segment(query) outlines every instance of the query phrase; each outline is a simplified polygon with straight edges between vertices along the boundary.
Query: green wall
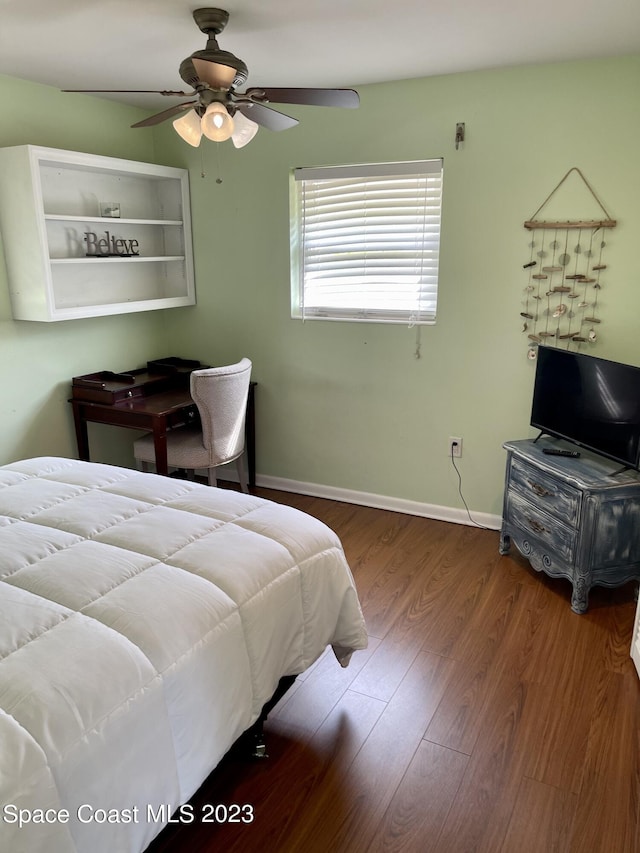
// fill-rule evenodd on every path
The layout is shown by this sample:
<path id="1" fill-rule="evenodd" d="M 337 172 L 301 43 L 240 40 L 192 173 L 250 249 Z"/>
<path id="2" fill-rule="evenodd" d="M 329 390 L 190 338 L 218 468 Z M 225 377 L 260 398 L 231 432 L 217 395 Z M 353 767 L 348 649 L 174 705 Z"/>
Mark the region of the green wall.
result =
<path id="1" fill-rule="evenodd" d="M 262 130 L 244 150 L 204 143 L 197 151 L 179 142 L 169 125 L 157 130 L 157 151 L 163 159 L 190 167 L 199 306 L 177 312 L 170 326 L 174 350 L 220 362 L 250 356 L 258 383 L 258 469 L 261 474 L 441 506 L 461 507 L 457 478 L 447 454 L 449 435 L 464 437 L 464 453 L 459 463 L 466 501 L 474 510 L 500 515 L 504 464 L 503 440 L 531 435 L 528 423 L 534 364 L 527 359 L 521 314 L 530 236 L 523 225 L 571 167 L 578 166 L 619 225 L 608 235 L 606 284 L 600 296 L 602 322 L 592 353 L 640 364 L 638 325 L 640 286 L 634 242 L 640 225 L 638 160 L 640 56 L 625 59 L 563 64 L 454 75 L 360 88 L 362 103 L 358 111 L 291 108 L 302 124 L 281 134 Z M 419 331 L 393 326 L 292 320 L 289 315 L 288 178 L 291 168 L 308 165 L 444 157 L 444 190 L 438 322 Z M 573 174 L 547 212 L 568 218 L 603 218 L 598 207 Z M 466 122 L 467 141 L 456 152 L 454 138 L 456 121 Z M 421 358 L 414 357 L 419 333 Z"/>
<path id="2" fill-rule="evenodd" d="M 120 370 L 138 366 L 149 358 L 164 355 L 166 311 L 53 323 L 13 321 L 11 311 L 2 246 L 0 238 L 0 360 L 1 394 L 0 464 L 29 456 L 47 455 L 76 456 L 76 449 L 71 412 L 68 401 L 72 376 L 107 368 Z M 0 128 L 0 147 L 33 144 L 137 160 L 155 162 L 153 136 L 129 128 L 144 112 L 89 96 L 62 93 L 49 87 L 0 76 L 0 108 L 3 118 Z M 131 432 L 90 425 L 90 442 L 96 458 L 118 464 L 131 464 Z"/>
<path id="3" fill-rule="evenodd" d="M 205 141 L 197 151 L 179 140 L 169 123 L 150 130 L 129 130 L 140 111 L 85 96 L 66 96 L 46 88 L 0 77 L 0 104 L 16 120 L 0 129 L 0 145 L 34 143 L 182 166 L 190 169 L 198 305 L 190 308 L 48 325 L 13 322 L 0 270 L 0 341 L 5 413 L 0 460 L 42 453 L 74 454 L 74 443 L 66 396 L 71 375 L 105 367 L 122 369 L 169 352 L 218 364 L 248 356 L 253 360 L 257 391 L 258 472 L 264 476 L 445 507 L 461 507 L 457 478 L 447 454 L 448 435 L 463 436 L 465 453 L 458 463 L 467 502 L 475 512 L 500 514 L 504 463 L 503 440 L 527 436 L 533 370 L 520 317 L 530 236 L 522 226 L 571 167 L 579 166 L 619 226 L 608 234 L 607 277 L 601 296 L 600 340 L 589 352 L 640 364 L 638 321 L 640 293 L 634 243 L 640 224 L 638 159 L 640 56 L 463 74 L 360 87 L 362 105 L 356 112 L 299 107 L 284 110 L 301 118 L 300 126 L 282 133 L 260 132 L 244 150 Z M 438 322 L 420 330 L 369 324 L 303 322 L 289 318 L 288 172 L 295 166 L 444 157 L 444 193 Z M 601 218 L 577 185 L 568 180 L 556 216 Z M 95 437 L 98 458 L 131 465 L 130 437 L 111 438 L 107 427 Z M 466 122 L 467 139 L 457 152 L 454 145 L 455 124 Z"/>

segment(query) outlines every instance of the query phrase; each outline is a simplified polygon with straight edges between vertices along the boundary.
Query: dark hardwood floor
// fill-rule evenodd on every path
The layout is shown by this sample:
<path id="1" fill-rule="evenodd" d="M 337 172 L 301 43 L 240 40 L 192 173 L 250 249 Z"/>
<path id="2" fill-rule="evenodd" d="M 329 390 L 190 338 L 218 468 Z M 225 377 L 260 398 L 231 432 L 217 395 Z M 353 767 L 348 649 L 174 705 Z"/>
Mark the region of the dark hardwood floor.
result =
<path id="1" fill-rule="evenodd" d="M 149 853 L 277 852 L 344 853 L 468 853 L 638 853 L 640 849 L 640 684 L 629 654 L 635 607 L 633 583 L 615 590 L 592 589 L 589 612 L 579 617 L 570 610 L 570 583 L 537 574 L 516 554 L 500 558 L 496 532 L 290 494 L 257 490 L 258 494 L 297 507 L 327 522 L 340 536 L 353 571 L 370 634 L 369 649 L 355 654 L 349 667 L 342 670 L 330 651 L 301 676 L 270 716 L 267 725 L 270 759 L 254 763 L 234 748 L 192 800 L 194 823 L 169 825 L 149 848 Z M 252 823 L 202 823 L 203 808 L 217 804 L 251 804 L 255 815 Z"/>

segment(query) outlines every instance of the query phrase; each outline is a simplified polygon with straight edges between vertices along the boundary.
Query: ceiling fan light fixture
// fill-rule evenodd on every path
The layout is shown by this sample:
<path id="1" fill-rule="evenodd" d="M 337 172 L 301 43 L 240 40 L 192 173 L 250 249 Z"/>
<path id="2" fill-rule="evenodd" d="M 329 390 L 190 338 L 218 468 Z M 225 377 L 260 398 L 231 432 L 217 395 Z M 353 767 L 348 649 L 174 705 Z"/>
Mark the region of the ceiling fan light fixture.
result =
<path id="1" fill-rule="evenodd" d="M 210 140 L 218 142 L 225 141 L 231 137 L 234 131 L 234 120 L 228 112 L 225 106 L 217 101 L 213 101 L 207 108 L 201 120 L 202 133 Z"/>
<path id="2" fill-rule="evenodd" d="M 251 141 L 257 133 L 259 128 L 258 124 L 237 111 L 234 117 L 235 128 L 231 137 L 233 144 L 238 149 L 243 147 Z"/>
<path id="3" fill-rule="evenodd" d="M 173 121 L 173 126 L 176 131 L 183 140 L 194 147 L 199 147 L 203 132 L 201 120 L 195 110 L 191 109 L 183 116 Z"/>

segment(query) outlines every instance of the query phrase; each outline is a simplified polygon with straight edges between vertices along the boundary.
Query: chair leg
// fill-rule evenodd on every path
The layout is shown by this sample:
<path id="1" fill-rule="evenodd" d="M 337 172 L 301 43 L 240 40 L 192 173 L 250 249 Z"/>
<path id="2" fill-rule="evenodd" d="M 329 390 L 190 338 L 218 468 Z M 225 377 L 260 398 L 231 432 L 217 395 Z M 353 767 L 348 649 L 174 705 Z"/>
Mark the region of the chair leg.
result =
<path id="1" fill-rule="evenodd" d="M 245 464 L 246 460 L 246 454 L 244 453 L 236 459 L 236 465 L 240 483 L 241 491 L 245 493 L 249 493 L 247 477 L 247 473 Z"/>
<path id="2" fill-rule="evenodd" d="M 217 487 L 216 468 L 211 466 L 208 470 L 208 482 L 209 486 Z"/>
<path id="3" fill-rule="evenodd" d="M 149 463 L 146 461 L 141 461 L 140 464 L 142 472 L 148 473 L 149 471 Z"/>

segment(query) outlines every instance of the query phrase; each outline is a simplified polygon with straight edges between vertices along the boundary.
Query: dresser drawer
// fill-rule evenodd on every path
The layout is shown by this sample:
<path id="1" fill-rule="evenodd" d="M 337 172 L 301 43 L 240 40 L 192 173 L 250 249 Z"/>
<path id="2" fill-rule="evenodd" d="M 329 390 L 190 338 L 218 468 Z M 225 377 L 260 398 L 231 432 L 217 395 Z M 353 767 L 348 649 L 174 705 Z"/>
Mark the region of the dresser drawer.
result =
<path id="1" fill-rule="evenodd" d="M 577 489 L 515 457 L 511 461 L 509 480 L 509 490 L 521 495 L 528 502 L 562 520 L 572 526 L 576 526 L 581 500 L 581 492 Z"/>
<path id="2" fill-rule="evenodd" d="M 539 509 L 529 501 L 515 492 L 510 492 L 507 501 L 507 518 L 509 526 L 518 528 L 525 534 L 530 536 L 557 558 L 568 564 L 573 563 L 577 533 L 575 528 Z"/>

